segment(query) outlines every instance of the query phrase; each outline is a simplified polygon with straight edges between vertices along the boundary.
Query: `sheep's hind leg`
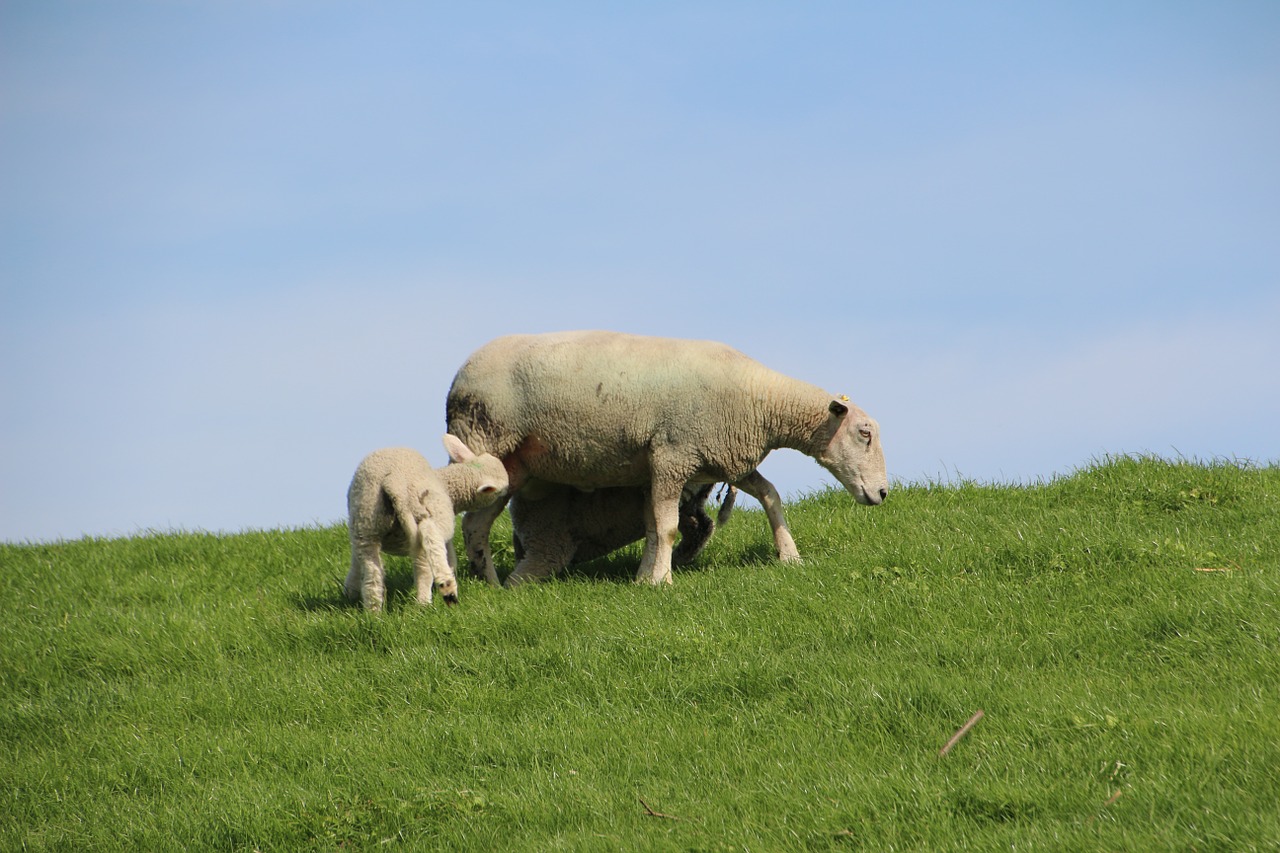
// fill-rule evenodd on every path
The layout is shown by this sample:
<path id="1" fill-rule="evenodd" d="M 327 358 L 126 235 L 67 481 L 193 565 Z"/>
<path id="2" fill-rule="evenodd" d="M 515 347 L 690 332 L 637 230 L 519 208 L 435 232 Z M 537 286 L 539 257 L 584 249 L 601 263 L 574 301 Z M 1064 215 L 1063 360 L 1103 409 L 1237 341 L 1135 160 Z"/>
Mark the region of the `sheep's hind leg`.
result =
<path id="1" fill-rule="evenodd" d="M 671 571 L 672 551 L 678 530 L 680 489 L 677 485 L 674 495 L 667 495 L 652 487 L 645 506 L 646 536 L 644 550 L 636 578 L 636 583 L 648 583 L 654 586 L 673 583 Z"/>
<path id="2" fill-rule="evenodd" d="M 385 600 L 384 570 L 380 550 L 380 543 L 360 542 L 352 542 L 352 564 L 344 586 L 344 593 L 348 599 L 353 601 L 360 600 L 367 611 L 382 611 Z"/>
<path id="3" fill-rule="evenodd" d="M 346 599 L 351 602 L 360 602 L 362 580 L 364 572 L 362 563 L 355 544 L 353 542 L 349 571 L 343 586 L 343 593 Z"/>
<path id="4" fill-rule="evenodd" d="M 495 587 L 500 585 L 494 566 L 490 544 L 490 532 L 493 524 L 505 508 L 506 500 L 499 500 L 494 503 L 481 509 L 470 511 L 464 514 L 462 522 L 464 545 L 470 565 L 471 572 L 474 577 L 482 578 Z"/>
<path id="5" fill-rule="evenodd" d="M 447 604 L 457 603 L 457 581 L 450 566 L 445 545 L 435 531 L 428 533 L 424 532 L 424 536 L 414 560 L 416 598 L 418 605 L 431 605 L 433 596 L 433 589 L 438 589 Z"/>
<path id="6" fill-rule="evenodd" d="M 757 471 L 753 472 L 735 484 L 739 488 L 758 500 L 765 512 L 773 533 L 777 555 L 781 562 L 801 562 L 801 558 L 794 540 L 787 526 L 783 513 L 781 499 L 775 487 Z"/>
<path id="7" fill-rule="evenodd" d="M 452 579 L 452 593 L 441 587 L 441 591 L 447 604 L 452 605 L 458 603 L 457 588 L 457 562 L 453 539 L 453 532 L 451 529 L 443 547 L 449 572 Z"/>

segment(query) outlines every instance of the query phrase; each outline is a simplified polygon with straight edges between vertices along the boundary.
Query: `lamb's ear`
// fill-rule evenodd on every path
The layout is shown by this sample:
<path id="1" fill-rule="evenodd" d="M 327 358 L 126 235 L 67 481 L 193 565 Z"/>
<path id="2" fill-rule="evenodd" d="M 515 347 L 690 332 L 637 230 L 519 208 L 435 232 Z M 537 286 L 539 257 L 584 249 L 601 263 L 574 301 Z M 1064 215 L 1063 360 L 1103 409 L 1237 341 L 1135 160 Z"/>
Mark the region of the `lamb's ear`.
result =
<path id="1" fill-rule="evenodd" d="M 829 411 L 838 417 L 843 417 L 847 414 L 849 410 L 846 404 L 848 398 L 844 397 L 840 399 L 833 399 L 829 405 Z"/>
<path id="2" fill-rule="evenodd" d="M 475 458 L 475 454 L 459 439 L 451 434 L 446 433 L 443 437 L 443 444 L 450 458 L 454 462 L 465 462 Z"/>

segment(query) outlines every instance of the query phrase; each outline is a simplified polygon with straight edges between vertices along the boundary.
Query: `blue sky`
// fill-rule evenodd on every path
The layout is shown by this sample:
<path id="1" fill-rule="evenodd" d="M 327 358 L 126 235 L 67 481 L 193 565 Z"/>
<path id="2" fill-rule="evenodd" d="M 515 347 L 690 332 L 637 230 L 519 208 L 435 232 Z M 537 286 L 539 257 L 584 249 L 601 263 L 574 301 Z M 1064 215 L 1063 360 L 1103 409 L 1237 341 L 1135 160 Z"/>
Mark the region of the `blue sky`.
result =
<path id="1" fill-rule="evenodd" d="M 1265 2 L 547 3 L 38 2 L 0 4 L 0 540 L 23 541 L 173 529 L 234 530 L 328 523 L 343 517 L 349 476 L 367 451 L 410 444 L 442 464 L 443 403 L 453 373 L 471 351 L 498 334 L 588 327 L 727 341 L 774 368 L 851 397 L 881 421 L 891 477 L 901 480 L 1035 481 L 1070 472 L 1110 452 L 1276 461 L 1280 447 L 1280 4 Z M 791 496 L 835 483 L 801 454 L 777 451 L 761 469 Z"/>

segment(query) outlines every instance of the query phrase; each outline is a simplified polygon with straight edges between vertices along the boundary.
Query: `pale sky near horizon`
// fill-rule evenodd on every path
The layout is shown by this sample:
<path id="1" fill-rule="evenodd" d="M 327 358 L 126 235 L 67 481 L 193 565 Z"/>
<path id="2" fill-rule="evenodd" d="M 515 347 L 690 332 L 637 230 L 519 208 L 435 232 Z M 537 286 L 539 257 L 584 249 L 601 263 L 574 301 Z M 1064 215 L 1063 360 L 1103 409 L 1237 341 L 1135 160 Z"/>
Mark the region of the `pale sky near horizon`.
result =
<path id="1" fill-rule="evenodd" d="M 444 397 L 453 373 L 472 350 L 501 333 L 591 328 L 726 341 L 777 370 L 847 395 L 881 421 L 890 475 L 898 481 L 1032 482 L 1068 473 L 1110 453 L 1277 461 L 1280 439 L 1280 4 L 1268 2 L 544 3 L 60 2 L 0 4 L 0 541 L 20 542 L 174 529 L 228 531 L 331 523 L 344 517 L 346 485 L 362 455 L 381 446 L 411 445 L 443 464 Z M 761 468 L 789 496 L 835 485 L 833 477 L 796 452 L 778 451 Z"/>

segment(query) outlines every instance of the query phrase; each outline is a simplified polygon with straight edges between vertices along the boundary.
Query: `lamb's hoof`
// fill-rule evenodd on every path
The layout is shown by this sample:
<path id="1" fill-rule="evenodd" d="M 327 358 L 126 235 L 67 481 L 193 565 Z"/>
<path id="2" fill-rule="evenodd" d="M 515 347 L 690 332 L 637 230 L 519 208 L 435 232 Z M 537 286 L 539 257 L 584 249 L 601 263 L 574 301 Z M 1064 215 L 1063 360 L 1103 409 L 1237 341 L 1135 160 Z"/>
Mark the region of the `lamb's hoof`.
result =
<path id="1" fill-rule="evenodd" d="M 446 603 L 451 605 L 457 603 L 459 588 L 456 579 L 451 578 L 437 585 L 435 590 Z"/>

